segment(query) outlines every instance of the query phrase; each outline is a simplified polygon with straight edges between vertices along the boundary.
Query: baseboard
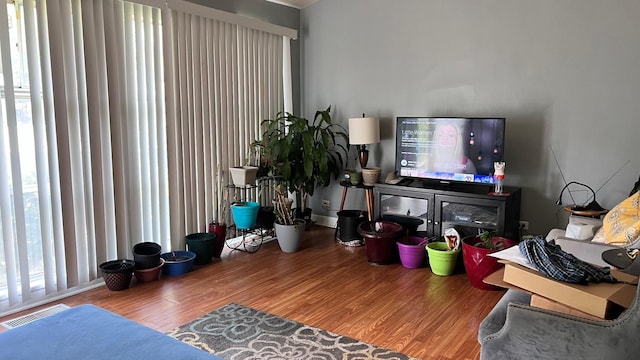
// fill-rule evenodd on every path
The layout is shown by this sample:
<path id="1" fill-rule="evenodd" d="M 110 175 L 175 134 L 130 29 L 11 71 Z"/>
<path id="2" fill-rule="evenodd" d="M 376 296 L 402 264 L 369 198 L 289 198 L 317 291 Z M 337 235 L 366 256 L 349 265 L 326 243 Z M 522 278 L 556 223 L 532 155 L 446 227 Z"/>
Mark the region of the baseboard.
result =
<path id="1" fill-rule="evenodd" d="M 337 217 L 333 217 L 320 215 L 315 215 L 313 213 L 311 217 L 315 224 L 327 227 L 334 228 L 336 227 L 338 219 Z"/>

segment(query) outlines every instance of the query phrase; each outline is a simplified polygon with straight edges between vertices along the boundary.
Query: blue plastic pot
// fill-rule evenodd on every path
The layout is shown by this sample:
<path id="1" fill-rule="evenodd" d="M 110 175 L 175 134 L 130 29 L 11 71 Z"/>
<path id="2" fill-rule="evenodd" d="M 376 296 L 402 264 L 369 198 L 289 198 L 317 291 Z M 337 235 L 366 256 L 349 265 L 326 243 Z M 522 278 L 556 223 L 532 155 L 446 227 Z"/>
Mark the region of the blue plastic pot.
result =
<path id="1" fill-rule="evenodd" d="M 236 202 L 231 205 L 232 214 L 236 227 L 240 229 L 250 229 L 254 227 L 256 220 L 260 204 L 256 202 Z"/>
<path id="2" fill-rule="evenodd" d="M 163 274 L 170 276 L 181 275 L 190 272 L 193 268 L 193 264 L 196 254 L 190 251 L 175 251 L 161 254 L 161 256 L 165 261 L 163 269 Z"/>

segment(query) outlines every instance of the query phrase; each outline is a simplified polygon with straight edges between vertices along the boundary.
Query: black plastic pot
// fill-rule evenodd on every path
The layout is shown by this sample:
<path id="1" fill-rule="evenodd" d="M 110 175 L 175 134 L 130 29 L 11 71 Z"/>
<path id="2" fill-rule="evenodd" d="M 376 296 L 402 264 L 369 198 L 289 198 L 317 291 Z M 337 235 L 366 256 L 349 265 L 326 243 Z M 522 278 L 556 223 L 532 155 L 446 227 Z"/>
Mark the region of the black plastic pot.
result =
<path id="1" fill-rule="evenodd" d="M 256 220 L 256 227 L 264 229 L 272 229 L 274 223 L 276 219 L 273 206 L 261 206 L 258 211 L 258 214 Z"/>
<path id="2" fill-rule="evenodd" d="M 423 221 L 425 220 L 415 217 L 399 215 L 382 215 L 382 219 L 400 224 L 408 235 L 415 235 L 418 227 L 425 222 Z"/>
<path id="3" fill-rule="evenodd" d="M 160 257 L 161 251 L 161 247 L 159 244 L 152 242 L 142 242 L 134 245 L 133 250 L 135 264 L 136 268 L 141 269 L 147 269 L 154 268 L 160 265 L 161 262 Z"/>
<path id="4" fill-rule="evenodd" d="M 337 212 L 338 220 L 335 235 L 336 239 L 342 242 L 350 242 L 356 240 L 361 240 L 362 238 L 358 233 L 357 228 L 362 222 L 367 221 L 367 212 L 359 210 L 344 210 Z"/>
<path id="5" fill-rule="evenodd" d="M 305 221 L 305 231 L 309 231 L 311 227 L 312 223 L 311 216 L 312 210 L 311 208 L 307 208 L 303 211 L 302 211 L 298 208 L 296 208 L 294 214 L 295 214 L 295 218 L 302 219 Z"/>

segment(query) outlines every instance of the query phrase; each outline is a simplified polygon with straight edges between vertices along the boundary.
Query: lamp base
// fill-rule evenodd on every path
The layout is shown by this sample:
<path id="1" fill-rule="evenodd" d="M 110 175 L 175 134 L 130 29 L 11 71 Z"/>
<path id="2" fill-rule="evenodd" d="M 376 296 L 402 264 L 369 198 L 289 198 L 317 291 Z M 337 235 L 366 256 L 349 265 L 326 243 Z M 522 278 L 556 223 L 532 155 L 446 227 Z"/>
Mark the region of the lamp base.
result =
<path id="1" fill-rule="evenodd" d="M 367 167 L 369 152 L 368 150 L 367 150 L 365 145 L 359 145 L 358 147 L 359 161 L 362 169 Z"/>

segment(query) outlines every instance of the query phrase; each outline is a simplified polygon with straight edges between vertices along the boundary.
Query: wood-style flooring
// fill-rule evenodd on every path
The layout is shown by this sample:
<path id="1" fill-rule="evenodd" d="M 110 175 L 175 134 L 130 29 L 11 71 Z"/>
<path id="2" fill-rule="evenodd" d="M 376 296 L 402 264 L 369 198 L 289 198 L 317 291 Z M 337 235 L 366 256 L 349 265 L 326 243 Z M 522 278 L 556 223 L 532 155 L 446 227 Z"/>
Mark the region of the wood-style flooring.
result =
<path id="1" fill-rule="evenodd" d="M 447 277 L 434 276 L 429 268 L 405 269 L 400 264 L 377 266 L 367 263 L 364 247 L 345 247 L 334 241 L 334 229 L 315 226 L 305 234 L 304 248 L 295 253 L 282 253 L 275 240 L 265 244 L 254 254 L 224 251 L 222 257 L 183 276 L 165 277 L 158 281 L 141 284 L 133 283 L 129 289 L 122 291 L 110 291 L 104 286 L 58 301 L 71 306 L 90 303 L 104 308 L 162 332 L 166 332 L 229 303 L 238 303 L 423 359 L 478 359 L 479 347 L 476 339 L 479 324 L 502 295 L 504 291 L 484 291 L 472 287 L 463 271 Z M 20 314 L 14 314 L 10 319 L 35 310 L 36 308 Z"/>

